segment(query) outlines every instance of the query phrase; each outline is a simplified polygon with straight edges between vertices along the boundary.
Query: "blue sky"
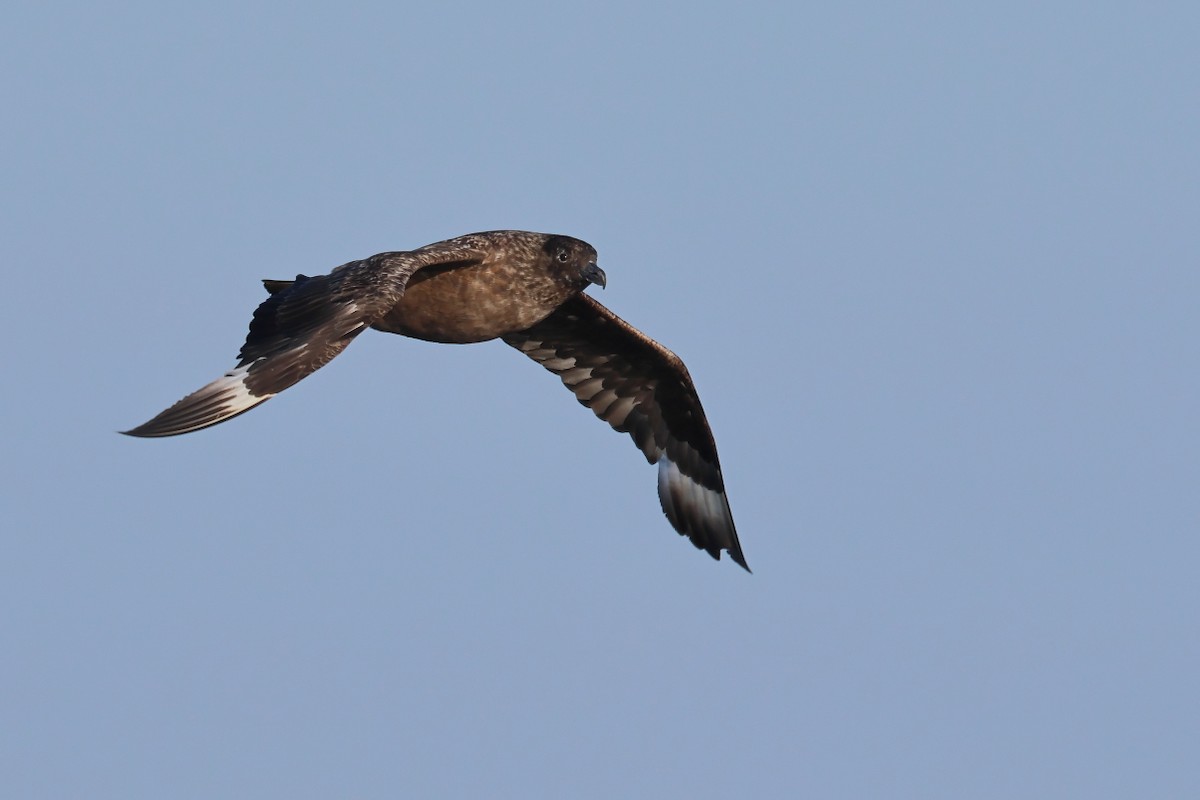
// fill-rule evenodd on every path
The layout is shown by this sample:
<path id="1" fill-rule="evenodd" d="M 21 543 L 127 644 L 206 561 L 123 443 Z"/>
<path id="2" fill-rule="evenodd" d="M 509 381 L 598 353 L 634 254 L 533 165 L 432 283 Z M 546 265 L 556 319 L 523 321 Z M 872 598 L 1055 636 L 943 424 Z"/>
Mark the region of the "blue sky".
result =
<path id="1" fill-rule="evenodd" d="M 11 10 L 0 51 L 7 116 L 3 144 L 5 403 L 0 769 L 11 797 L 1031 797 L 1180 796 L 1196 787 L 1200 735 L 1197 453 L 1200 165 L 1195 6 L 851 4 L 802 10 L 786 4 L 446 5 L 442 6 L 59 4 Z M 751 575 L 695 551 L 661 518 L 652 467 L 538 367 L 499 343 L 454 347 L 366 334 L 322 372 L 241 419 L 191 436 L 148 442 L 116 436 L 231 367 L 265 278 L 319 273 L 356 258 L 495 227 L 568 233 L 594 244 L 609 280 L 601 301 L 685 358 L 712 422 Z"/>

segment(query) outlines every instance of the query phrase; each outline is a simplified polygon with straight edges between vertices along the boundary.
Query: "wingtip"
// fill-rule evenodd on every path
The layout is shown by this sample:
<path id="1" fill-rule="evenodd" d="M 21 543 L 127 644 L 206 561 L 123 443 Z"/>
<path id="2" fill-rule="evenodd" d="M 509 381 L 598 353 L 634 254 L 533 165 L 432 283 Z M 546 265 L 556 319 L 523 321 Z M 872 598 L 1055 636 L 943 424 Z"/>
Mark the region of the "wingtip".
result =
<path id="1" fill-rule="evenodd" d="M 235 369 L 182 399 L 147 422 L 121 433 L 138 438 L 162 438 L 191 432 L 218 424 L 248 411 L 270 398 L 273 394 L 256 395 L 244 384 L 248 366 L 242 366 Z"/>
<path id="2" fill-rule="evenodd" d="M 707 551 L 715 560 L 721 560 L 722 549 L 729 557 L 729 559 L 745 570 L 748 574 L 753 574 L 752 570 L 750 569 L 738 543 L 735 541 L 734 546 L 722 548 L 719 546 Z"/>
<path id="3" fill-rule="evenodd" d="M 162 432 L 156 433 L 150 427 L 149 422 L 128 430 L 117 431 L 118 434 L 136 438 L 160 438 L 173 434 Z"/>

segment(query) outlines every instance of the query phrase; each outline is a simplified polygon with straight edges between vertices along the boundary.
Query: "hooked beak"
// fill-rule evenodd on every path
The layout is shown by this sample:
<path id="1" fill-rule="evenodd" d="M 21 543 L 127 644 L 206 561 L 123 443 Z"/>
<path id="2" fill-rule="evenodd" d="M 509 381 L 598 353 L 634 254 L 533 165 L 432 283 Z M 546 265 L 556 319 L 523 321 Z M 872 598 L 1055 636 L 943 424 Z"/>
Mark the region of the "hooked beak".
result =
<path id="1" fill-rule="evenodd" d="M 600 285 L 602 288 L 606 288 L 606 276 L 603 270 L 598 267 L 596 263 L 591 262 L 582 270 L 582 275 L 588 282 Z"/>

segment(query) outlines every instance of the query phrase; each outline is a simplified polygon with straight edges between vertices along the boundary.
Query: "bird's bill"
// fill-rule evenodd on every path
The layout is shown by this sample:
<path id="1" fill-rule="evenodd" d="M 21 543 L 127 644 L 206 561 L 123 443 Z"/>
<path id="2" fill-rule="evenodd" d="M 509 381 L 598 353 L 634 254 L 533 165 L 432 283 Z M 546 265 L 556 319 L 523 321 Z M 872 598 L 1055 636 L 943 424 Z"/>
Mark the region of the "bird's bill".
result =
<path id="1" fill-rule="evenodd" d="M 599 285 L 604 289 L 606 286 L 606 276 L 604 272 L 596 263 L 592 262 L 587 265 L 583 272 L 583 277 L 591 283 Z"/>

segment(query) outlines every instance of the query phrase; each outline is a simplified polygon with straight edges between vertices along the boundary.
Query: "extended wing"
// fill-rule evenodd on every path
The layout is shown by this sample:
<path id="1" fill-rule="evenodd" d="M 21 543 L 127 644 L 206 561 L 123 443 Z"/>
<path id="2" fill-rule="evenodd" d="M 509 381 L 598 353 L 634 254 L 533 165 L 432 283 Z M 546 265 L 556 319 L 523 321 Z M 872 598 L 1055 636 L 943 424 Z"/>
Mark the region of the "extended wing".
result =
<path id="1" fill-rule="evenodd" d="M 580 401 L 619 432 L 628 432 L 651 464 L 658 463 L 658 492 L 663 511 L 677 531 L 718 560 L 723 548 L 735 562 L 748 570 L 725 493 L 715 442 L 688 371 L 676 355 L 625 322 L 591 297 L 580 293 L 541 322 L 525 330 L 501 338 L 558 376 Z"/>
<path id="2" fill-rule="evenodd" d="M 185 397 L 144 424 L 123 433 L 141 437 L 162 437 L 186 433 L 214 425 L 246 412 L 316 371 L 338 355 L 355 337 L 399 302 L 409 278 L 421 268 L 445 262 L 462 262 L 483 256 L 473 247 L 481 243 L 470 236 L 404 252 L 384 253 L 340 266 L 327 275 L 312 277 L 299 275 L 294 282 L 264 281 L 272 295 L 256 309 L 236 366 L 221 377 Z"/>

